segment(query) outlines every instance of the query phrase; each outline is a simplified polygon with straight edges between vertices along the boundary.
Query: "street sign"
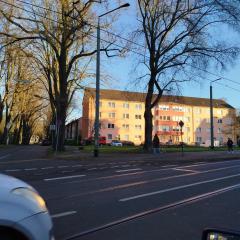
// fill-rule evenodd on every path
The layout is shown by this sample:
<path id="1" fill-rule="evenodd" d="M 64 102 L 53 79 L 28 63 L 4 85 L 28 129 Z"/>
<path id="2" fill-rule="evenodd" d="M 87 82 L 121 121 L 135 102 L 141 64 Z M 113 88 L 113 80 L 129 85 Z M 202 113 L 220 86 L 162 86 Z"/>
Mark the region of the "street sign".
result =
<path id="1" fill-rule="evenodd" d="M 50 125 L 50 131 L 55 131 L 56 129 L 56 125 Z"/>

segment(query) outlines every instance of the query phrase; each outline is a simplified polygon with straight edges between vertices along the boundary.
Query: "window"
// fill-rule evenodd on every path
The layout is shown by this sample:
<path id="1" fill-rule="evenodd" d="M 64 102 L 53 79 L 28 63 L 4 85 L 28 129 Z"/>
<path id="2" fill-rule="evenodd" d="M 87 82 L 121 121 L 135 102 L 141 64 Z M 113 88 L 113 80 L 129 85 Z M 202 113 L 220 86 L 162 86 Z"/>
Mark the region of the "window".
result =
<path id="1" fill-rule="evenodd" d="M 141 135 L 135 135 L 135 139 L 139 139 L 137 140 L 141 141 Z"/>
<path id="2" fill-rule="evenodd" d="M 174 121 L 180 122 L 178 121 L 182 120 L 183 122 L 183 117 L 181 116 L 173 116 L 172 119 Z"/>
<path id="3" fill-rule="evenodd" d="M 108 136 L 108 140 L 112 140 L 112 134 L 111 134 L 106 135 Z"/>
<path id="4" fill-rule="evenodd" d="M 196 132 L 201 132 L 201 127 L 198 127 L 196 130 Z"/>
<path id="5" fill-rule="evenodd" d="M 123 103 L 123 108 L 125 108 L 129 109 L 129 103 Z"/>
<path id="6" fill-rule="evenodd" d="M 177 111 L 182 112 L 183 111 L 183 107 L 179 106 L 173 106 L 172 109 L 173 111 Z"/>
<path id="7" fill-rule="evenodd" d="M 197 137 L 196 140 L 199 144 L 200 143 L 202 142 L 202 138 L 201 137 Z"/>
<path id="8" fill-rule="evenodd" d="M 165 121 L 166 120 L 166 116 L 163 116 L 163 120 Z"/>
<path id="9" fill-rule="evenodd" d="M 141 110 L 142 108 L 142 104 L 136 104 L 135 107 L 135 109 Z"/>
<path id="10" fill-rule="evenodd" d="M 169 106 L 164 105 L 160 105 L 157 107 L 161 110 L 169 111 L 167 110 L 169 110 Z"/>
<path id="11" fill-rule="evenodd" d="M 217 110 L 217 114 L 222 115 L 223 113 L 223 111 L 221 110 Z"/>
<path id="12" fill-rule="evenodd" d="M 172 129 L 172 131 L 178 131 L 176 132 L 180 131 L 180 127 L 178 126 L 174 126 Z"/>
<path id="13" fill-rule="evenodd" d="M 135 125 L 135 129 L 140 130 L 142 129 L 141 125 Z"/>
<path id="14" fill-rule="evenodd" d="M 124 113 L 123 116 L 124 119 L 129 119 L 129 114 L 128 113 Z"/>
<path id="15" fill-rule="evenodd" d="M 121 126 L 125 129 L 129 130 L 129 124 L 124 124 Z"/>
<path id="16" fill-rule="evenodd" d="M 218 131 L 217 131 L 219 134 L 222 133 L 221 128 L 218 128 Z"/>
<path id="17" fill-rule="evenodd" d="M 164 126 L 160 126 L 161 131 L 170 131 L 170 126 L 166 126 L 162 125 Z"/>
<path id="18" fill-rule="evenodd" d="M 167 116 L 167 120 L 170 121 L 170 116 Z"/>
<path id="19" fill-rule="evenodd" d="M 108 102 L 108 106 L 112 108 L 115 108 L 115 102 Z"/>
<path id="20" fill-rule="evenodd" d="M 124 140 L 128 140 L 127 141 L 129 140 L 129 135 L 124 135 Z"/>
<path id="21" fill-rule="evenodd" d="M 190 117 L 184 117 L 184 121 L 186 122 L 190 122 Z"/>
<path id="22" fill-rule="evenodd" d="M 135 119 L 141 119 L 141 115 L 135 115 Z"/>
<path id="23" fill-rule="evenodd" d="M 217 122 L 218 123 L 222 124 L 220 123 L 222 123 L 222 119 L 218 119 Z"/>
<path id="24" fill-rule="evenodd" d="M 201 109 L 199 108 L 195 108 L 195 113 L 197 114 L 201 114 Z"/>
<path id="25" fill-rule="evenodd" d="M 109 118 L 115 118 L 115 113 L 109 113 L 108 116 L 109 114 Z"/>
<path id="26" fill-rule="evenodd" d="M 114 128 L 114 124 L 108 123 L 108 128 Z"/>

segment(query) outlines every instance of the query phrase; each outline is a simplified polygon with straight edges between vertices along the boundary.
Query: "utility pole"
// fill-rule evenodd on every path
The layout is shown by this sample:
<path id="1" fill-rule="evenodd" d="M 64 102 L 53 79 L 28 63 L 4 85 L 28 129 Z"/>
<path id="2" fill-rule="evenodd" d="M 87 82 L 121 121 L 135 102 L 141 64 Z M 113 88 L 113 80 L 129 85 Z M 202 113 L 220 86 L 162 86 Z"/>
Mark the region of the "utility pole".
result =
<path id="1" fill-rule="evenodd" d="M 129 7 L 130 6 L 129 2 L 118 7 L 103 14 L 99 16 L 98 16 L 97 35 L 97 50 L 96 69 L 96 87 L 95 106 L 95 115 L 94 134 L 95 132 L 94 139 L 94 157 L 98 157 L 99 153 L 99 109 L 100 91 L 100 39 L 100 18 L 108 14 L 121 8 Z"/>
<path id="2" fill-rule="evenodd" d="M 218 81 L 222 79 L 220 78 L 217 79 L 210 82 L 210 130 L 211 136 L 210 134 L 211 142 L 211 149 L 214 149 L 214 130 L 213 115 L 213 100 L 212 96 L 213 98 L 212 93 L 212 83 Z"/>

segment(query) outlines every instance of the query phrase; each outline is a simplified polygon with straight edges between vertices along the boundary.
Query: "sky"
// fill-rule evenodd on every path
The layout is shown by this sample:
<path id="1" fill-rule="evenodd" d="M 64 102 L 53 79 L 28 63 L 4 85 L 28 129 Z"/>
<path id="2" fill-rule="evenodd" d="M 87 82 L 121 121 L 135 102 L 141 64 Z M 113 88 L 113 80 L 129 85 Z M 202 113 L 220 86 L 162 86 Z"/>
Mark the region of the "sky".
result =
<path id="1" fill-rule="evenodd" d="M 110 76 L 111 80 L 109 80 L 107 84 L 102 82 L 101 88 L 109 88 L 121 90 L 133 90 L 138 91 L 137 87 L 133 84 L 137 77 L 134 70 L 137 62 L 137 54 L 130 52 L 123 58 L 117 57 L 111 58 L 107 58 L 101 54 L 101 72 Z M 222 71 L 213 68 L 208 70 L 213 73 L 222 77 L 224 77 L 239 83 L 239 85 L 225 79 L 220 80 L 221 86 L 217 82 L 213 84 L 213 98 L 226 100 L 231 105 L 236 108 L 240 108 L 239 94 L 240 88 L 240 58 L 236 58 L 234 64 L 228 65 L 226 70 Z M 121 9 L 119 12 L 118 18 L 113 25 L 113 29 L 110 31 L 118 34 L 128 39 L 132 31 L 136 30 L 137 25 L 136 16 L 136 9 L 135 0 L 128 0 L 131 5 L 128 9 Z M 198 97 L 209 98 L 209 93 L 210 79 L 213 80 L 219 78 L 210 74 L 205 74 L 206 79 L 204 79 L 199 83 L 191 82 L 183 83 L 181 86 L 181 95 L 184 96 Z M 234 39 L 240 39 L 231 29 L 227 28 L 215 29 L 217 37 L 225 37 L 231 41 Z M 79 104 L 77 109 L 73 113 L 74 118 L 81 116 L 81 107 Z M 115 1 L 110 7 L 114 8 L 118 6 Z M 81 101 L 82 94 L 77 96 L 78 102 Z M 110 19 L 102 19 L 103 22 Z M 106 11 L 101 9 L 98 11 Z M 124 44 L 123 40 L 120 44 Z"/>

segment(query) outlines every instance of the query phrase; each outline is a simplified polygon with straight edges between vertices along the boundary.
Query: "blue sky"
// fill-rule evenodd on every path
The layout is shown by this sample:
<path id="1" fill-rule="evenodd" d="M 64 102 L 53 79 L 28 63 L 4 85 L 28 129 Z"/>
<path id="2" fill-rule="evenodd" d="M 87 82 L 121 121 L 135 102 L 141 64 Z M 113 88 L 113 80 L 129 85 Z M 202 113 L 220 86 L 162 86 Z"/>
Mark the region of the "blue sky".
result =
<path id="1" fill-rule="evenodd" d="M 132 84 L 137 77 L 134 71 L 134 67 L 136 66 L 137 58 L 136 54 L 130 52 L 123 58 L 117 57 L 111 59 L 104 57 L 104 54 L 101 54 L 101 73 L 108 74 L 112 79 L 106 84 L 102 84 L 102 87 L 124 90 L 139 90 Z M 119 11 L 119 15 L 117 21 L 115 22 L 111 31 L 116 33 L 128 39 L 132 31 L 136 30 L 136 9 L 135 0 L 127 1 L 131 4 L 130 8 Z M 224 79 L 218 82 L 224 85 L 216 84 L 218 83 L 213 84 L 213 97 L 218 99 L 223 98 L 230 104 L 236 108 L 240 108 L 239 92 L 228 87 L 230 87 L 240 90 L 240 86 Z M 209 79 L 213 80 L 218 78 L 209 74 L 205 74 L 206 79 L 204 79 L 199 83 L 190 82 L 181 84 L 181 95 L 186 96 L 209 98 Z M 233 80 L 240 83 L 240 58 L 235 60 L 235 64 L 229 65 L 226 70 L 222 71 L 214 69 L 209 69 L 210 72 Z M 230 29 L 225 27 L 221 29 L 214 29 L 219 38 L 220 36 L 226 37 L 230 41 L 240 38 Z M 77 109 L 74 112 L 74 118 L 81 116 L 81 107 L 79 104 Z M 82 97 L 80 93 L 76 98 L 79 101 Z M 119 6 L 115 3 L 109 8 Z M 103 22 L 110 19 L 102 19 Z M 124 42 L 120 42 L 119 44 L 124 44 Z M 98 10 L 101 12 L 106 10 Z"/>

